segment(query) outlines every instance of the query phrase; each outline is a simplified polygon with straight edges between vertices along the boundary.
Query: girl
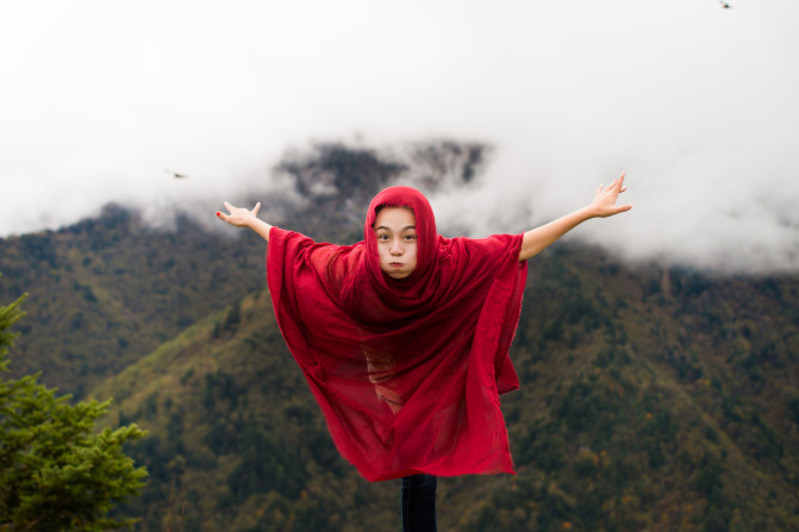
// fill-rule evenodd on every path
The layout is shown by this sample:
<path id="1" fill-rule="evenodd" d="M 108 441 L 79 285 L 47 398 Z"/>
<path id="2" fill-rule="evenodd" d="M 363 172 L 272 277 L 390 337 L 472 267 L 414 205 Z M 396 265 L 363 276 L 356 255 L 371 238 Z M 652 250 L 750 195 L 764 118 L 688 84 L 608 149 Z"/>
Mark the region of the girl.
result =
<path id="1" fill-rule="evenodd" d="M 410 187 L 390 187 L 373 198 L 366 215 L 363 241 L 349 247 L 315 242 L 308 237 L 273 226 L 257 218 L 260 202 L 251 210 L 224 203 L 228 213 L 216 212 L 220 219 L 235 226 L 251 228 L 267 241 L 267 278 L 277 322 L 291 352 L 301 368 L 324 415 L 332 437 L 340 453 L 369 481 L 402 478 L 402 530 L 435 531 L 435 477 L 482 473 L 513 473 L 506 428 L 500 409 L 499 395 L 517 389 L 520 384 L 507 353 L 518 322 L 527 270 L 527 261 L 585 220 L 626 212 L 632 205 L 615 205 L 619 194 L 625 190 L 623 175 L 606 187 L 599 187 L 591 204 L 557 220 L 518 235 L 495 235 L 484 239 L 446 238 L 438 235 L 432 210 L 424 195 Z"/>

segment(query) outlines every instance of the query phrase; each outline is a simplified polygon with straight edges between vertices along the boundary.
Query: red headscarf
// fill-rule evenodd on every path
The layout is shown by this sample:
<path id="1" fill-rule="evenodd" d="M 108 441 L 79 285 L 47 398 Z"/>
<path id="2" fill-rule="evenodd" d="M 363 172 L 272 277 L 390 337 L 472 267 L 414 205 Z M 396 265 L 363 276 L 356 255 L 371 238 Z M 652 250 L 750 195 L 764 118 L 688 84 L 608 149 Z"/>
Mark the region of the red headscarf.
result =
<path id="1" fill-rule="evenodd" d="M 277 320 L 286 342 L 305 375 L 341 454 L 369 481 L 385 480 L 422 472 L 439 476 L 479 473 L 513 472 L 506 429 L 499 405 L 499 394 L 518 388 L 518 380 L 507 353 L 518 321 L 527 267 L 518 261 L 522 235 L 495 235 L 485 239 L 445 238 L 437 234 L 433 212 L 424 195 L 410 187 L 393 187 L 380 192 L 369 205 L 364 230 L 365 240 L 352 246 L 321 245 L 300 234 L 272 227 L 268 246 L 267 275 Z M 373 226 L 379 206 L 409 207 L 416 217 L 417 267 L 406 279 L 393 279 L 381 272 Z"/>

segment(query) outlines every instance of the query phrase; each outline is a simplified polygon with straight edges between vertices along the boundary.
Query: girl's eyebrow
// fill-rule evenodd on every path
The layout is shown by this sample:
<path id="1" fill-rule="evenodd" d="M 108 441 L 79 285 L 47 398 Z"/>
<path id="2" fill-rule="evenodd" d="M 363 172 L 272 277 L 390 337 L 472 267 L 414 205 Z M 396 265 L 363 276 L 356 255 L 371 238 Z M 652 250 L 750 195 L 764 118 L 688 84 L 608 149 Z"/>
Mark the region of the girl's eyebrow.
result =
<path id="1" fill-rule="evenodd" d="M 416 229 L 416 225 L 410 225 L 403 227 L 400 231 L 400 232 L 405 231 L 409 229 Z M 375 231 L 383 229 L 384 230 L 391 231 L 390 227 L 384 226 L 379 226 L 374 229 Z"/>

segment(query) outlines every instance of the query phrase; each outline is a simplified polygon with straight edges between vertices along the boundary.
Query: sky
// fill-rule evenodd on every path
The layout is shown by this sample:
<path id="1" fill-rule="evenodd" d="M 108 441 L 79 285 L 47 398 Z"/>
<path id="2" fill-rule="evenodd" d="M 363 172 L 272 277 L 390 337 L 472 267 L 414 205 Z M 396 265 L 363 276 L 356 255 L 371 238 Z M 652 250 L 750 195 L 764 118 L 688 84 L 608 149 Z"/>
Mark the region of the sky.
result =
<path id="1" fill-rule="evenodd" d="M 474 232 L 502 232 L 532 227 L 589 203 L 597 186 L 626 171 L 628 190 L 621 198 L 635 206 L 628 214 L 584 224 L 567 237 L 597 244 L 631 261 L 653 261 L 734 273 L 799 272 L 799 103 L 799 3 L 789 0 L 729 0 L 731 9 L 714 0 L 399 1 L 91 1 L 72 2 L 31 0 L 0 5 L 0 237 L 60 227 L 96 213 L 110 200 L 137 207 L 155 221 L 181 208 L 195 210 L 198 219 L 212 220 L 215 205 L 253 189 L 269 192 L 270 170 L 288 150 L 303 149 L 320 140 L 383 147 L 440 138 L 484 142 L 493 146 L 492 157 L 479 186 L 431 200 L 441 221 L 472 226 Z M 166 170 L 187 174 L 189 179 L 175 180 Z"/>

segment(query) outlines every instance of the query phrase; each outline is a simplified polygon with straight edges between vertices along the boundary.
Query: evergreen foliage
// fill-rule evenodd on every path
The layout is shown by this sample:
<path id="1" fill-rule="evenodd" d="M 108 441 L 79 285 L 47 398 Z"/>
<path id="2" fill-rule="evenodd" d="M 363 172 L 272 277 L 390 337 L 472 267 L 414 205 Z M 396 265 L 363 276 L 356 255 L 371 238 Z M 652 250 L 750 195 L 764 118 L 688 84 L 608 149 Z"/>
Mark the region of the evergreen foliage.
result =
<path id="1" fill-rule="evenodd" d="M 104 530 L 132 524 L 135 519 L 111 519 L 106 516 L 116 503 L 140 492 L 146 472 L 143 467 L 136 468 L 122 449 L 124 443 L 143 437 L 144 432 L 134 424 L 116 429 L 107 428 L 98 433 L 94 431 L 96 419 L 108 411 L 111 402 L 88 401 L 72 406 L 68 403 L 69 396 L 56 396 L 57 390 L 37 384 L 38 375 L 29 375 L 18 379 L 0 379 L 0 530 Z M 25 314 L 19 309 L 24 296 L 7 306 L 0 308 L 0 374 L 8 374 L 8 349 L 17 335 L 8 329 Z"/>

